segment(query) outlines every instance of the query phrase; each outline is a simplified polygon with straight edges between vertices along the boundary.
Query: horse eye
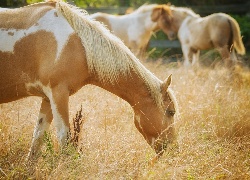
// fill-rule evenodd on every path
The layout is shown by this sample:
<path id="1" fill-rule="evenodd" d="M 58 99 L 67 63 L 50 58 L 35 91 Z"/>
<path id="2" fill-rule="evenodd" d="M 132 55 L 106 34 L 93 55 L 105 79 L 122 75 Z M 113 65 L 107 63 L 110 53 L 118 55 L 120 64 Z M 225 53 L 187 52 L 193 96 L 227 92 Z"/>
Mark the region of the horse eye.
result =
<path id="1" fill-rule="evenodd" d="M 166 110 L 166 114 L 171 115 L 169 116 L 174 116 L 175 115 L 175 111 L 173 110 Z"/>

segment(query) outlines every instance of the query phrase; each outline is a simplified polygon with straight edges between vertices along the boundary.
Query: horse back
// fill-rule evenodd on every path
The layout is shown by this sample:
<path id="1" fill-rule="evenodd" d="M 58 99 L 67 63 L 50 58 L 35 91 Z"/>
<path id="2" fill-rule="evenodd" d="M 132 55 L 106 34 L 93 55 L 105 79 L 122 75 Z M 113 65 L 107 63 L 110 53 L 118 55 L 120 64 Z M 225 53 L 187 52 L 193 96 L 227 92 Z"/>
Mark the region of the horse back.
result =
<path id="1" fill-rule="evenodd" d="M 129 39 L 128 35 L 129 27 L 130 29 L 132 24 L 130 17 L 129 19 L 129 15 L 115 15 L 104 13 L 99 12 L 91 15 L 90 16 L 91 19 L 95 19 L 96 20 L 103 23 L 108 29 L 118 37 L 123 40 L 125 44 L 129 45 Z"/>
<path id="2" fill-rule="evenodd" d="M 97 12 L 98 13 L 91 14 L 90 17 L 92 19 L 94 19 L 98 21 L 103 23 L 109 30 L 113 30 L 112 29 L 109 18 L 110 15 L 105 13 Z"/>

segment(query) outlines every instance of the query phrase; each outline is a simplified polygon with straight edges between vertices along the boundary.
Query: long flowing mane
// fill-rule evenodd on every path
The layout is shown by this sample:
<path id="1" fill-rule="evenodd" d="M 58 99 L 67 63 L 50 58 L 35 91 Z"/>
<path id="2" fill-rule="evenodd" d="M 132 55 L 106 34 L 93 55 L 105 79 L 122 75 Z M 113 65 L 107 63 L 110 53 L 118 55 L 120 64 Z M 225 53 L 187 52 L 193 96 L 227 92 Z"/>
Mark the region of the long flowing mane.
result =
<path id="1" fill-rule="evenodd" d="M 97 21 L 91 20 L 88 18 L 88 14 L 80 9 L 63 2 L 58 2 L 57 7 L 58 11 L 64 16 L 81 39 L 83 45 L 86 51 L 87 62 L 88 66 L 90 72 L 96 73 L 99 79 L 105 83 L 114 83 L 118 80 L 119 76 L 129 77 L 131 71 L 135 72 L 145 83 L 149 90 L 157 105 L 162 106 L 162 96 L 159 92 L 160 92 L 160 85 L 161 81 L 142 65 L 139 61 L 129 49 L 124 45 L 122 41 L 111 33 L 104 25 Z M 97 51 L 93 51 L 94 48 Z"/>

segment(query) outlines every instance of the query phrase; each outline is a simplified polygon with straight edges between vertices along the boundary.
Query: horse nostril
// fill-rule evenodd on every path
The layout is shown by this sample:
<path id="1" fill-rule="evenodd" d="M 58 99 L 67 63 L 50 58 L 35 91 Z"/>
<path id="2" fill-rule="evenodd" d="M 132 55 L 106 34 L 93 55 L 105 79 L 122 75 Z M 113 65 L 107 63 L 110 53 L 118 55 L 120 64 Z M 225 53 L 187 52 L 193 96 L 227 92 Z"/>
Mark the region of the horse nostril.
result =
<path id="1" fill-rule="evenodd" d="M 167 146 L 169 142 L 168 140 L 161 139 L 157 139 L 154 144 L 154 148 L 157 155 L 159 156 L 163 155 L 163 154 L 167 148 Z"/>

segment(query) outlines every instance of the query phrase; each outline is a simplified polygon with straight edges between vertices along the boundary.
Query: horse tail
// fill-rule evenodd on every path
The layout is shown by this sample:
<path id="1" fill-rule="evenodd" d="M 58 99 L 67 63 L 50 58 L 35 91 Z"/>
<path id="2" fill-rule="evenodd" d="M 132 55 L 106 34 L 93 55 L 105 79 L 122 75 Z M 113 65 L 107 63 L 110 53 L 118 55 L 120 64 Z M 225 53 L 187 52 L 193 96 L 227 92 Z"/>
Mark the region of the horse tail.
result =
<path id="1" fill-rule="evenodd" d="M 239 25 L 235 19 L 231 17 L 229 17 L 229 22 L 231 29 L 233 38 L 232 36 L 232 43 L 238 54 L 244 55 L 245 53 L 245 49 L 244 45 L 242 41 L 241 32 L 240 34 L 240 29 Z"/>

